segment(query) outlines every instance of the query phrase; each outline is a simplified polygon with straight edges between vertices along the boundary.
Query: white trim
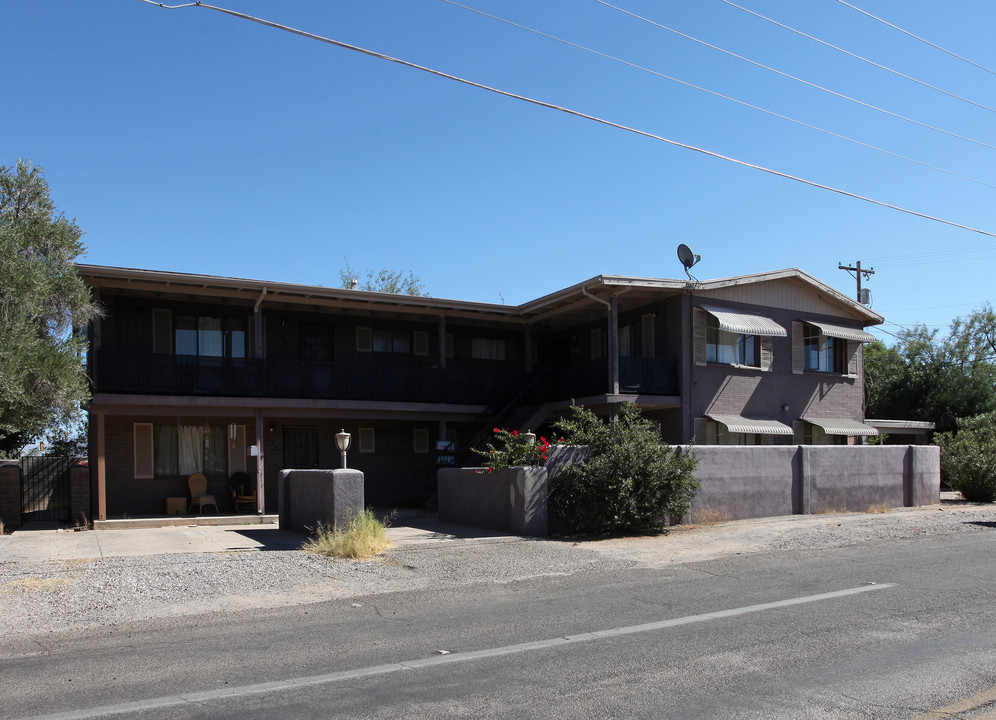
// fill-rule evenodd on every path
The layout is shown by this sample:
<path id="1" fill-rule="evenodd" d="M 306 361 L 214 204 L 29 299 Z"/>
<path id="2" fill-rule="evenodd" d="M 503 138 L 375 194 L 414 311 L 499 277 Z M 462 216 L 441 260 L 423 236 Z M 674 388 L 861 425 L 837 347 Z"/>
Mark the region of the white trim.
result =
<path id="1" fill-rule="evenodd" d="M 726 415 L 707 413 L 707 417 L 725 426 L 728 432 L 748 434 L 777 435 L 794 435 L 791 427 L 781 422 L 765 417 L 747 417 L 736 415 Z"/>
<path id="2" fill-rule="evenodd" d="M 802 417 L 803 420 L 819 428 L 828 435 L 861 436 L 874 436 L 880 434 L 876 428 L 856 420 L 806 417 Z"/>
<path id="3" fill-rule="evenodd" d="M 736 334 L 778 337 L 787 337 L 788 331 L 773 319 L 754 313 L 721 309 L 711 306 L 701 305 L 702 309 L 715 317 L 719 324 L 719 328 L 724 331 Z"/>

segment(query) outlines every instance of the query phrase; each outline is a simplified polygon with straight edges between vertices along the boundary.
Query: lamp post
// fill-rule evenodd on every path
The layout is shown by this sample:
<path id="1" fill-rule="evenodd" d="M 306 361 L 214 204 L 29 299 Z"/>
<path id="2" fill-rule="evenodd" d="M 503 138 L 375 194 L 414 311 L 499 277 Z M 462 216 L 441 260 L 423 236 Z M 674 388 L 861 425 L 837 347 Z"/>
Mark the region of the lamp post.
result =
<path id="1" fill-rule="evenodd" d="M 343 429 L 341 432 L 335 435 L 337 445 L 341 453 L 341 467 L 345 469 L 347 466 L 347 450 L 349 449 L 352 436 Z"/>
<path id="2" fill-rule="evenodd" d="M 529 445 L 533 445 L 536 439 L 536 435 L 532 432 L 530 428 L 524 433 L 521 435 L 525 443 Z"/>

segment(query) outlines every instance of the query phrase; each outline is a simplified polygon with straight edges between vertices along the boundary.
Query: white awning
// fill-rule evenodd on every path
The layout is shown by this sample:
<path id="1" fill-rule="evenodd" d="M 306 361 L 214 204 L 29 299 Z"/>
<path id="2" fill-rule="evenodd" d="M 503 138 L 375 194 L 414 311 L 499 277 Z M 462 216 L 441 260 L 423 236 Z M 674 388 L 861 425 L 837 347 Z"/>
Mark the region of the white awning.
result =
<path id="1" fill-rule="evenodd" d="M 772 319 L 757 314 L 724 310 L 709 306 L 701 306 L 704 310 L 717 319 L 720 329 L 729 332 L 739 334 L 780 337 L 787 337 L 787 330 Z"/>
<path id="2" fill-rule="evenodd" d="M 725 426 L 729 432 L 749 434 L 778 435 L 794 435 L 791 427 L 773 419 L 762 417 L 754 417 L 750 418 L 736 415 L 726 415 L 706 414 L 707 417 Z"/>
<path id="3" fill-rule="evenodd" d="M 819 322 L 807 321 L 807 322 L 820 330 L 821 334 L 830 337 L 864 343 L 867 342 L 874 342 L 877 337 L 863 330 Z"/>
<path id="4" fill-rule="evenodd" d="M 819 427 L 828 435 L 859 436 L 874 436 L 879 434 L 878 430 L 871 426 L 855 420 L 835 419 L 804 417 L 803 420 Z"/>

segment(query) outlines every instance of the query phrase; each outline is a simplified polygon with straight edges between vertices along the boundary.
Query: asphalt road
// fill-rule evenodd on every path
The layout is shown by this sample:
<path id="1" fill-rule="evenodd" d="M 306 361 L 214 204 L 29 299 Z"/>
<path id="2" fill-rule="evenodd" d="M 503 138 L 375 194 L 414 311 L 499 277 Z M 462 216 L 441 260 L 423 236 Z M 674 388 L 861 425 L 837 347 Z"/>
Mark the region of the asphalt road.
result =
<path id="1" fill-rule="evenodd" d="M 834 549 L 759 553 L 670 567 L 588 572 L 498 584 L 480 583 L 459 588 L 392 593 L 301 606 L 157 620 L 78 633 L 0 639 L 0 718 L 554 718 L 996 718 L 996 532 L 986 531 L 920 540 L 881 541 Z"/>

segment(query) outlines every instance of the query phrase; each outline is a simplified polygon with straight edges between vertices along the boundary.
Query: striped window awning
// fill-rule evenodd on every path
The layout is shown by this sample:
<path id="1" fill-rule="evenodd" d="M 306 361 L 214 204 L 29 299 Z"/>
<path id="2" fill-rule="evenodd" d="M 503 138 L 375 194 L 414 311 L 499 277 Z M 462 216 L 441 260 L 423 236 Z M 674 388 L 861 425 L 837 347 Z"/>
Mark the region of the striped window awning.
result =
<path id="1" fill-rule="evenodd" d="M 871 426 L 855 420 L 836 419 L 804 417 L 804 421 L 819 427 L 828 435 L 857 436 L 874 436 L 879 434 L 878 430 Z"/>
<path id="2" fill-rule="evenodd" d="M 867 342 L 874 342 L 877 337 L 863 330 L 841 326 L 820 322 L 806 321 L 811 325 L 819 329 L 821 334 L 830 337 L 864 343 Z"/>
<path id="3" fill-rule="evenodd" d="M 794 435 L 791 427 L 781 422 L 766 417 L 746 417 L 735 415 L 706 414 L 706 417 L 725 426 L 728 432 L 751 434 L 774 435 Z"/>
<path id="4" fill-rule="evenodd" d="M 772 319 L 764 316 L 751 313 L 737 312 L 715 308 L 710 306 L 703 306 L 701 308 L 717 319 L 720 329 L 737 334 L 777 337 L 787 337 L 787 330 Z"/>

